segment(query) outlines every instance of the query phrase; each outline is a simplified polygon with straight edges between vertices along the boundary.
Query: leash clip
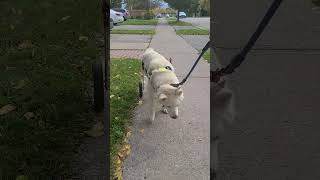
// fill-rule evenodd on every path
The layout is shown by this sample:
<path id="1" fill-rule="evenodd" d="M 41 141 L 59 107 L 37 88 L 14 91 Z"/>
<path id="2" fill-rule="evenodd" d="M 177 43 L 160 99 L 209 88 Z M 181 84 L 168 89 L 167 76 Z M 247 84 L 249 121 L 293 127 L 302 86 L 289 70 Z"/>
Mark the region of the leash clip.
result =
<path id="1" fill-rule="evenodd" d="M 221 76 L 222 78 L 225 74 L 223 73 L 223 69 L 218 69 L 220 68 L 216 69 L 215 71 L 210 71 L 210 81 L 213 82 L 217 83 L 221 80 Z"/>

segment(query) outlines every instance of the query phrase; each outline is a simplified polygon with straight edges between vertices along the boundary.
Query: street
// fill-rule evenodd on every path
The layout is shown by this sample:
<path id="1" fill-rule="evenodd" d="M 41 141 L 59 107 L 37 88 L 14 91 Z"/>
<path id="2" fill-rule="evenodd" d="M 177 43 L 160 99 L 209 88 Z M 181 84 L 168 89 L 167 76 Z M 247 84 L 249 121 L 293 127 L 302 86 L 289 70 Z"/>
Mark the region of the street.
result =
<path id="1" fill-rule="evenodd" d="M 210 30 L 210 17 L 206 17 L 194 18 L 188 17 L 186 18 L 181 18 L 180 20 L 191 23 L 192 25 L 197 27 L 206 29 Z"/>

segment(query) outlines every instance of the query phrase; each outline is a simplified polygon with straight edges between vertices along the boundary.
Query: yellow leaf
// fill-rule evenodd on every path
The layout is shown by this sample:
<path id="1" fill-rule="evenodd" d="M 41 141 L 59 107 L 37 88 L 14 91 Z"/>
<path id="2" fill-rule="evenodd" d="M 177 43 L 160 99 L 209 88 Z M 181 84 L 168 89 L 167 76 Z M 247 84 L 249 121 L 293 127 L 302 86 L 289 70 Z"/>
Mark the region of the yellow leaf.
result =
<path id="1" fill-rule="evenodd" d="M 64 21 L 68 20 L 71 16 L 66 16 L 60 19 L 62 20 L 59 21 Z"/>
<path id="2" fill-rule="evenodd" d="M 99 137 L 103 135 L 104 135 L 104 127 L 102 123 L 103 122 L 98 121 L 90 130 L 83 132 L 86 134 L 91 137 Z"/>
<path id="3" fill-rule="evenodd" d="M 88 37 L 86 36 L 80 36 L 79 39 L 81 41 L 88 41 Z"/>
<path id="4" fill-rule="evenodd" d="M 16 177 L 16 180 L 28 180 L 28 177 L 23 175 L 20 175 Z"/>
<path id="5" fill-rule="evenodd" d="M 18 45 L 18 49 L 25 49 L 34 47 L 34 46 L 30 40 L 26 40 L 24 41 Z"/>
<path id="6" fill-rule="evenodd" d="M 140 133 L 143 134 L 144 133 L 144 129 L 140 129 Z"/>
<path id="7" fill-rule="evenodd" d="M 131 135 L 131 131 L 128 131 L 126 136 L 128 139 Z"/>
<path id="8" fill-rule="evenodd" d="M 3 106 L 0 110 L 0 115 L 4 115 L 11 112 L 12 110 L 13 112 L 16 108 L 16 107 L 10 104 Z"/>
<path id="9" fill-rule="evenodd" d="M 25 80 L 20 80 L 14 88 L 16 89 L 20 89 L 24 87 L 26 83 Z"/>
<path id="10" fill-rule="evenodd" d="M 35 117 L 34 113 L 32 112 L 28 112 L 24 114 L 24 117 L 28 120 Z"/>

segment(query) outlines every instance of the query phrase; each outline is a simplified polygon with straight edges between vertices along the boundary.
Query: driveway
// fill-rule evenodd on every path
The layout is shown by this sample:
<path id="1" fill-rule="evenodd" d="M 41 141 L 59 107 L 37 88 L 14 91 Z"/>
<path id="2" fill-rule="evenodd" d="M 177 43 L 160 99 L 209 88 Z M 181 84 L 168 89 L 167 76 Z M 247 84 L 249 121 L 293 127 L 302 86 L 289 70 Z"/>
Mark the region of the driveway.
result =
<path id="1" fill-rule="evenodd" d="M 187 17 L 189 18 L 184 18 L 180 20 L 191 23 L 192 25 L 198 27 L 210 30 L 210 17 L 203 17 L 195 18 Z"/>

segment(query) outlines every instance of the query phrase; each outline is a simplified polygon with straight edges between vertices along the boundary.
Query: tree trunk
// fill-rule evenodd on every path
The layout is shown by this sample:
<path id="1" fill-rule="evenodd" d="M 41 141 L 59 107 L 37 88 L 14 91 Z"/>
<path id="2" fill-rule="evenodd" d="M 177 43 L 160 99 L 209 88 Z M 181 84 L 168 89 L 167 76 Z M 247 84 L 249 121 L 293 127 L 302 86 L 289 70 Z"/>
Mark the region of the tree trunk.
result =
<path id="1" fill-rule="evenodd" d="M 179 23 L 179 14 L 180 10 L 178 8 L 177 16 L 177 20 Z"/>

